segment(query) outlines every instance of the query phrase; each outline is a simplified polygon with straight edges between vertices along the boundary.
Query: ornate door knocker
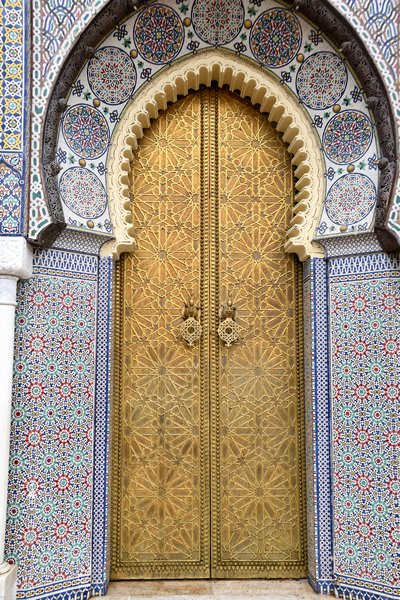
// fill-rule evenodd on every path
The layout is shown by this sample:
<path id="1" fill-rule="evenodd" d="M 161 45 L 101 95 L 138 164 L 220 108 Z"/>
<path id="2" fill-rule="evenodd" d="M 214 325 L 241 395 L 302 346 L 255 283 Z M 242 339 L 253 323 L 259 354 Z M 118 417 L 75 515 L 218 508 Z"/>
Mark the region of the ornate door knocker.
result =
<path id="1" fill-rule="evenodd" d="M 218 334 L 222 342 L 228 347 L 233 343 L 239 340 L 239 334 L 240 330 L 238 325 L 236 322 L 237 308 L 233 305 L 230 296 L 228 299 L 227 305 L 221 305 L 219 316 L 220 316 L 220 324 L 218 328 Z"/>
<path id="2" fill-rule="evenodd" d="M 186 302 L 182 314 L 183 322 L 180 327 L 180 333 L 183 340 L 192 348 L 199 340 L 202 333 L 202 328 L 199 321 L 200 317 L 200 308 L 194 304 L 193 296 L 191 297 L 188 304 Z"/>

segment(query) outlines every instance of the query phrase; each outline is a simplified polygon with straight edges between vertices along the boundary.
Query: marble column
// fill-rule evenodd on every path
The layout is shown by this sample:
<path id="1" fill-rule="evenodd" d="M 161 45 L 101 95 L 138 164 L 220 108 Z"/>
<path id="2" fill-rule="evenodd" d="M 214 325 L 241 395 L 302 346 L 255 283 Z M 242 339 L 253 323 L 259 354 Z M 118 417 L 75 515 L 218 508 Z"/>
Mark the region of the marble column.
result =
<path id="1" fill-rule="evenodd" d="M 20 237 L 2 236 L 0 240 L 0 377 L 0 515 L 0 600 L 10 600 L 15 597 L 16 589 L 16 566 L 12 566 L 4 560 L 4 552 L 7 506 L 7 496 L 9 461 L 9 450 L 11 415 L 14 338 L 16 295 L 18 279 L 31 277 L 32 271 L 32 251 L 24 238 Z"/>

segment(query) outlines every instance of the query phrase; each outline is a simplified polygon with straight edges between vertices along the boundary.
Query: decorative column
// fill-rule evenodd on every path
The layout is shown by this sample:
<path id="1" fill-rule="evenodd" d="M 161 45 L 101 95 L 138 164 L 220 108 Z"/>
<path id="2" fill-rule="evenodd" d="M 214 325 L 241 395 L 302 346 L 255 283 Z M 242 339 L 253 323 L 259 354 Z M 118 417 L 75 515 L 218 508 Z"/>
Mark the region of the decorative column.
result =
<path id="1" fill-rule="evenodd" d="M 17 285 L 18 279 L 31 277 L 32 271 L 32 252 L 25 239 L 21 237 L 2 236 L 0 240 L 0 376 L 0 514 L 0 600 L 10 600 L 15 597 L 16 589 L 16 575 L 17 567 L 11 565 L 4 560 L 4 552 L 7 506 L 7 497 L 8 479 L 12 389 L 15 313 Z"/>

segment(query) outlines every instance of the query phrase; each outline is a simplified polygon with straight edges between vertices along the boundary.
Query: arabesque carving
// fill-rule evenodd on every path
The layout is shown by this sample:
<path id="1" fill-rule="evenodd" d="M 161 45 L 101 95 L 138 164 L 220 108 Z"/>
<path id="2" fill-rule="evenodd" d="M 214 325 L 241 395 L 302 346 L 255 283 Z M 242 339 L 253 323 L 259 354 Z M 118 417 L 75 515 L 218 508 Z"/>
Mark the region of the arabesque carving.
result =
<path id="1" fill-rule="evenodd" d="M 138 249 L 123 256 L 117 267 L 116 296 L 116 333 L 112 502 L 111 577 L 117 579 L 304 577 L 306 573 L 303 432 L 303 367 L 301 269 L 297 260 L 285 252 L 283 241 L 291 216 L 293 181 L 290 157 L 278 131 L 245 100 L 214 87 L 183 97 L 150 125 L 139 145 L 134 164 L 133 209 Z M 202 337 L 191 347 L 180 337 L 181 317 L 202 325 Z M 233 327 L 240 327 L 240 340 L 234 340 Z M 221 319 L 227 328 L 221 332 Z"/>
<path id="2" fill-rule="evenodd" d="M 295 194 L 292 218 L 286 236 L 285 248 L 287 252 L 297 254 L 301 262 L 312 256 L 323 256 L 323 249 L 313 241 L 314 233 L 323 205 L 325 184 L 323 168 L 324 162 L 318 139 L 307 116 L 293 95 L 270 74 L 244 60 L 214 49 L 178 62 L 155 77 L 127 106 L 113 135 L 107 163 L 107 182 L 110 214 L 116 240 L 103 246 L 103 254 L 118 258 L 122 252 L 134 249 L 134 229 L 131 208 L 132 171 L 131 167 L 138 141 L 143 135 L 143 131 L 150 126 L 150 120 L 157 118 L 160 111 L 167 108 L 168 103 L 176 102 L 179 96 L 186 96 L 190 90 L 197 90 L 202 86 L 210 86 L 214 80 L 221 87 L 225 85 L 232 91 L 239 90 L 241 97 L 250 99 L 252 104 L 259 107 L 260 113 L 267 113 L 270 121 L 276 123 L 276 129 L 282 133 L 295 167 Z"/>

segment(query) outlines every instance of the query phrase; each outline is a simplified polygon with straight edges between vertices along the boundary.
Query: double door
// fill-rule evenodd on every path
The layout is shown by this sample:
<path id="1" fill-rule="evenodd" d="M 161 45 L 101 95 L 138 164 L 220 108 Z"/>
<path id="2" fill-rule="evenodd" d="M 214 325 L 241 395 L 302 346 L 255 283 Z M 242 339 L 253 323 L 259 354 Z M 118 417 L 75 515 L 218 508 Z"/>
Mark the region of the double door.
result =
<path id="1" fill-rule="evenodd" d="M 180 578 L 236 578 L 301 577 L 306 575 L 303 463 L 301 297 L 298 263 L 282 249 L 291 214 L 293 186 L 291 163 L 283 140 L 266 118 L 245 101 L 228 92 L 210 88 L 181 99 L 153 121 L 139 145 L 133 165 L 132 200 L 137 247 L 133 253 L 124 255 L 118 267 L 112 494 L 112 579 Z M 201 336 L 190 346 L 181 336 L 184 306 L 190 304 L 190 297 L 199 309 L 191 311 L 201 327 Z M 234 316 L 240 338 L 229 345 L 218 332 L 223 316 Z M 220 309 L 228 306 L 231 299 L 236 315 Z"/>

